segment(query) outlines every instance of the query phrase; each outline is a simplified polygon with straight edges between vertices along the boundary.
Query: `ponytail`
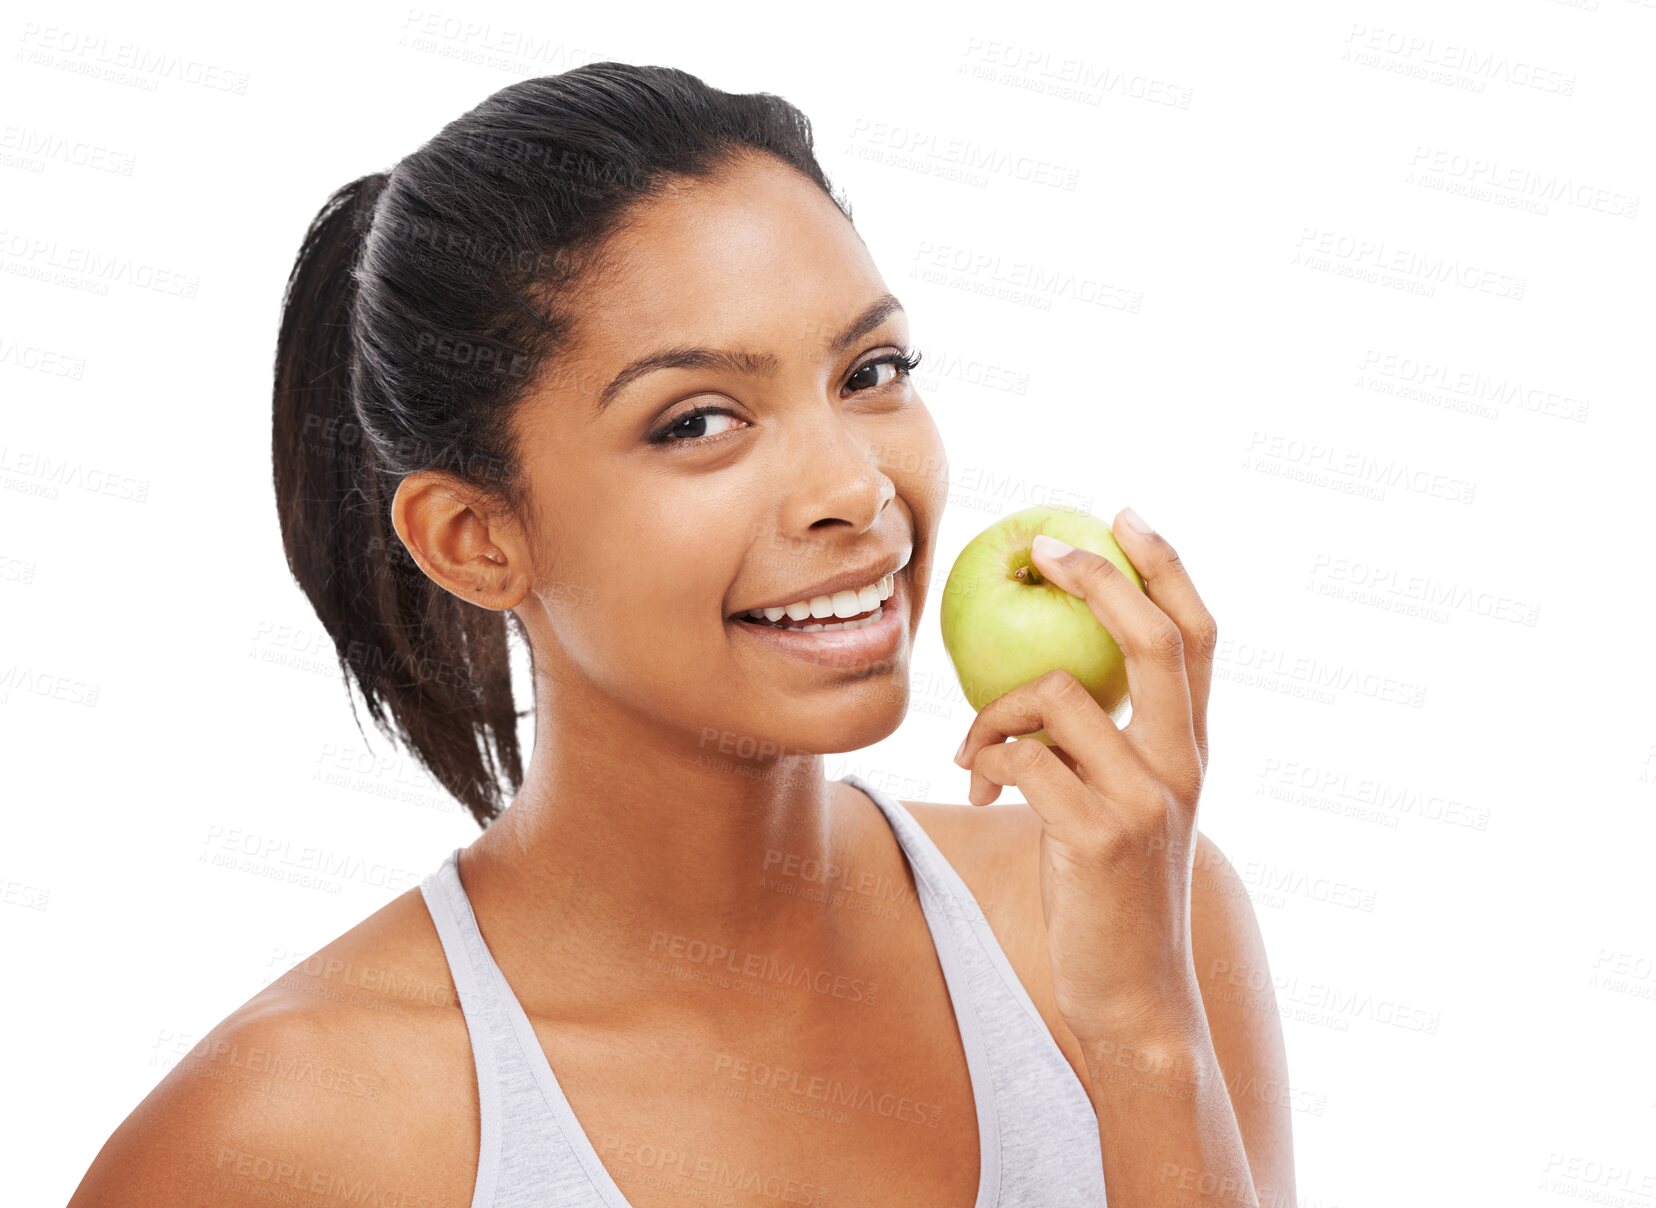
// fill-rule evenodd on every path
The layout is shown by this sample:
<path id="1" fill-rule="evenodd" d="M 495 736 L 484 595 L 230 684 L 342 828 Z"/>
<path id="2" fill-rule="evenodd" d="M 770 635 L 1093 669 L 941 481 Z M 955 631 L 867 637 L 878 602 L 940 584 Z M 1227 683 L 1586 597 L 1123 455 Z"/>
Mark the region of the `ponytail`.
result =
<path id="1" fill-rule="evenodd" d="M 381 733 L 405 746 L 487 828 L 522 782 L 505 614 L 474 606 L 439 587 L 415 563 L 391 525 L 390 506 L 400 476 L 383 467 L 358 411 L 361 364 L 355 319 L 358 265 L 376 207 L 390 177 L 379 172 L 361 178 L 334 192 L 310 225 L 287 283 L 275 362 L 273 445 L 274 481 L 282 539 L 288 565 L 334 643 L 348 691 L 353 682 Z"/>

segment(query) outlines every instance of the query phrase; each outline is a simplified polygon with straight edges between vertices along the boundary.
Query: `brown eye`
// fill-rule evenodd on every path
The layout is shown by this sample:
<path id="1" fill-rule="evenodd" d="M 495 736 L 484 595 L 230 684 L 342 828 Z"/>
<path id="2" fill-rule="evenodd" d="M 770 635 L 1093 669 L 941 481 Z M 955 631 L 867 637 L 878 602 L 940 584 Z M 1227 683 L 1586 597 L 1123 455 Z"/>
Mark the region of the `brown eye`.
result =
<path id="1" fill-rule="evenodd" d="M 885 361 L 873 361 L 859 368 L 852 376 L 851 383 L 854 389 L 860 390 L 877 388 L 898 375 L 898 370 L 893 363 Z M 884 380 L 878 380 L 881 376 L 878 371 L 889 369 L 891 374 Z"/>
<path id="2" fill-rule="evenodd" d="M 854 392 L 876 389 L 908 376 L 920 362 L 921 356 L 918 352 L 886 354 L 868 361 L 852 373 L 847 385 Z M 880 374 L 883 368 L 892 371 L 887 375 Z"/>
<path id="3" fill-rule="evenodd" d="M 691 445 L 725 435 L 726 431 L 706 432 L 706 421 L 719 418 L 734 420 L 738 418 L 731 412 L 723 408 L 711 407 L 698 407 L 671 421 L 648 437 L 649 443 Z"/>

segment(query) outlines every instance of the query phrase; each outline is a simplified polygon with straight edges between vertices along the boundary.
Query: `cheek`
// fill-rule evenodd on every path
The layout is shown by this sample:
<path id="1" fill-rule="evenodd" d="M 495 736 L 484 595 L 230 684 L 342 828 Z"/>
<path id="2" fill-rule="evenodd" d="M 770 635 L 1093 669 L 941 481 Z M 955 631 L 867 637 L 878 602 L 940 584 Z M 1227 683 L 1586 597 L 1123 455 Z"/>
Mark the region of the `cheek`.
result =
<path id="1" fill-rule="evenodd" d="M 608 611 L 603 624 L 611 639 L 624 642 L 644 636 L 657 646 L 673 633 L 683 642 L 703 640 L 710 629 L 722 626 L 725 600 L 746 546 L 744 522 L 728 503 L 704 490 L 665 492 L 659 484 L 641 483 L 634 488 L 629 506 L 606 505 L 599 528 L 584 545 L 582 558 L 595 570 L 600 595 Z"/>
<path id="2" fill-rule="evenodd" d="M 912 411 L 913 418 L 900 439 L 890 445 L 885 472 L 893 481 L 899 496 L 906 500 L 915 513 L 917 530 L 929 537 L 935 530 L 949 493 L 949 464 L 941 435 L 927 410 L 921 405 Z"/>
<path id="3" fill-rule="evenodd" d="M 713 558 L 696 552 L 697 527 L 681 528 L 677 539 L 662 542 L 637 532 L 631 541 L 616 533 L 613 541 L 600 539 L 581 547 L 577 556 L 589 585 L 573 594 L 555 590 L 548 598 L 548 612 L 556 643 L 585 676 L 611 694 L 642 707 L 659 698 L 687 694 L 717 678 L 708 662 L 723 647 L 723 599 L 730 580 Z"/>

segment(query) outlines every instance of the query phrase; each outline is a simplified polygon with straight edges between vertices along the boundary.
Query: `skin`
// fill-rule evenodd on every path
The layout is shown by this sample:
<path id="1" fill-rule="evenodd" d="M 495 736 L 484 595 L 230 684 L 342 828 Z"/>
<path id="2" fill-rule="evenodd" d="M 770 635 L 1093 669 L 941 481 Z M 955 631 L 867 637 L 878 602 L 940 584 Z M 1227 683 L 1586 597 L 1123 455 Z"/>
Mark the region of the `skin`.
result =
<path id="1" fill-rule="evenodd" d="M 611 244 L 584 297 L 586 320 L 546 381 L 513 416 L 531 499 L 521 515 L 441 472 L 409 475 L 394 500 L 395 528 L 427 575 L 473 604 L 517 613 L 534 647 L 537 728 L 531 762 L 511 808 L 464 851 L 459 870 L 483 932 L 592 1144 L 634 1208 L 695 1202 L 707 1184 L 641 1160 L 650 1145 L 812 1185 L 822 1202 L 965 1208 L 978 1186 L 978 1132 L 965 1060 L 936 954 L 894 833 L 865 794 L 824 776 L 822 754 L 860 749 L 893 733 L 906 713 L 910 648 L 924 614 L 948 473 L 940 435 L 911 381 L 871 359 L 910 348 L 909 318 L 898 308 L 836 352 L 830 339 L 890 292 L 860 238 L 827 196 L 787 168 L 757 156 L 654 201 Z M 1112 1205 L 1294 1202 L 1286 1062 L 1259 929 L 1234 871 L 1194 824 L 1190 678 L 1180 732 L 1170 652 L 1154 678 L 1156 735 L 1108 730 L 1050 681 L 987 706 L 967 737 L 974 785 L 1017 784 L 1035 807 L 905 803 L 977 897 L 1014 970 L 1097 1109 Z M 259 1158 L 313 1175 L 357 1179 L 432 1205 L 469 1205 L 477 1161 L 476 1085 L 469 1042 L 434 928 L 416 888 L 402 894 L 234 1011 L 118 1127 L 89 1169 L 70 1205 L 268 1204 L 274 1180 Z M 908 550 L 906 638 L 889 666 L 825 668 L 770 652 L 725 621 L 737 609 L 798 597 L 793 588 Z M 773 999 L 662 971 L 662 936 L 714 941 L 834 971 L 879 988 L 869 1002 L 792 987 Z M 910 1098 L 923 1122 L 852 1110 L 840 1122 L 782 1112 L 731 1070 L 747 1060 Z M 639 377 L 600 413 L 598 391 L 638 355 L 679 344 L 771 354 L 774 374 L 674 368 Z M 777 855 L 829 862 L 905 891 L 873 911 L 826 904 L 776 872 Z M 1095 603 L 1130 656 L 1162 625 L 1085 568 L 1053 566 L 1051 578 Z M 1185 622 L 1201 625 L 1163 541 L 1122 543 L 1152 584 L 1145 609 L 1182 602 Z M 997 735 L 1041 726 L 1082 753 L 1041 762 Z M 1158 819 L 1185 854 L 1133 873 L 1132 853 Z M 1137 810 L 1133 840 L 1111 846 L 1087 827 L 1106 810 Z M 1130 740 L 1144 774 L 1108 783 L 1093 767 Z M 678 448 L 644 440 L 697 403 L 732 412 L 678 427 Z M 1243 1181 L 1211 1196 L 1169 1178 L 1169 1165 Z M 297 1176 L 278 1184 L 288 1203 L 334 1204 L 341 1194 L 301 1190 Z M 736 1191 L 722 1203 L 775 1205 L 777 1196 Z M 772 743 L 764 758 L 735 754 L 742 739 Z M 1076 864 L 1110 854 L 1103 872 Z"/>

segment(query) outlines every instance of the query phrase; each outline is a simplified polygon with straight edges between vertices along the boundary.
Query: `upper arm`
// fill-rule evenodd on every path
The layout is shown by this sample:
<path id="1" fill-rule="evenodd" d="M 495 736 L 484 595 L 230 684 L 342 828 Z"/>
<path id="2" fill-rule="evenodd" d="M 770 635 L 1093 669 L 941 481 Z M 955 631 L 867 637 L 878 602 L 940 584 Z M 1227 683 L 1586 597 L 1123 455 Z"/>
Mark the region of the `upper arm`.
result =
<path id="1" fill-rule="evenodd" d="M 169 1208 L 206 1203 L 221 1208 L 267 1208 L 274 1198 L 288 1204 L 324 1203 L 327 1184 L 312 1181 L 371 1174 L 363 1165 L 379 1163 L 375 1145 L 352 1153 L 372 1119 L 360 1095 L 341 1093 L 333 1077 L 323 1078 L 319 1071 L 340 1071 L 344 1040 L 315 1009 L 256 1008 L 251 1005 L 219 1024 L 179 1062 L 112 1133 L 81 1180 L 68 1208 Z"/>
<path id="2" fill-rule="evenodd" d="M 1296 1202 L 1287 1057 L 1267 955 L 1255 912 L 1243 882 L 1224 855 L 1206 836 L 1198 831 L 1191 894 L 1191 925 L 1194 960 L 1213 1043 L 1234 1109 L 1259 1198 L 1265 1203 Z"/>

